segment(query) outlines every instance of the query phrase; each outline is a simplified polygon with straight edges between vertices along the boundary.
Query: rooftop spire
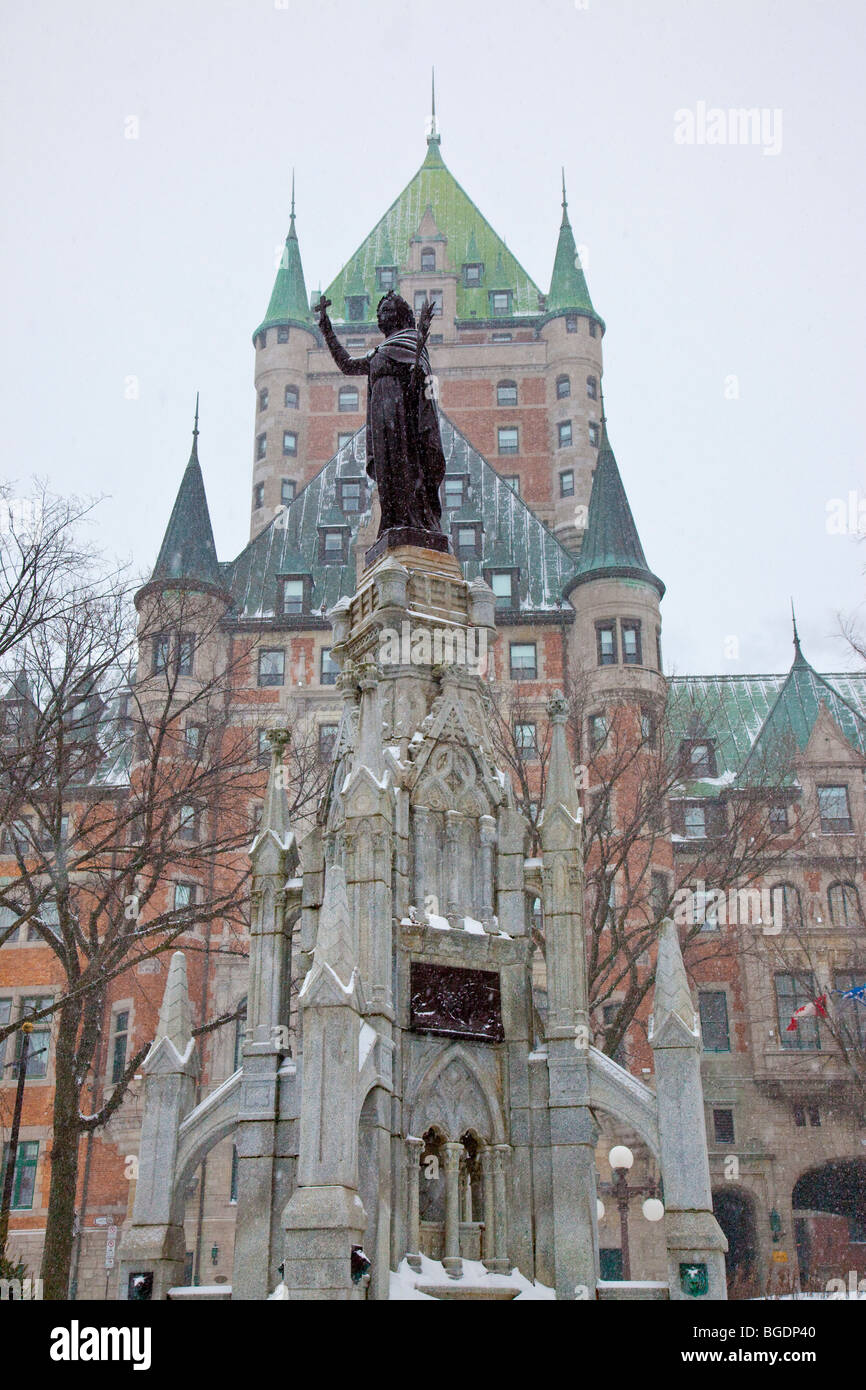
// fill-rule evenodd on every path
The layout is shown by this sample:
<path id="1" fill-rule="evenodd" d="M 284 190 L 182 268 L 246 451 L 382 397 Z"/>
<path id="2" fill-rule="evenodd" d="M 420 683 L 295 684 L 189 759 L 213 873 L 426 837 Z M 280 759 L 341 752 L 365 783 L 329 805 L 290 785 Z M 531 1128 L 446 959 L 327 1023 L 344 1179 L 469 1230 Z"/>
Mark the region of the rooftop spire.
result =
<path id="1" fill-rule="evenodd" d="M 581 583 L 601 577 L 640 579 L 652 584 L 662 597 L 665 585 L 649 569 L 616 461 L 608 438 L 607 423 L 602 401 L 602 424 L 598 459 L 594 474 L 586 529 L 574 578 L 570 581 L 569 591 Z"/>
<path id="2" fill-rule="evenodd" d="M 196 398 L 194 420 L 194 426 L 192 434 L 192 439 L 191 460 L 198 462 L 197 443 L 199 432 L 199 392 L 196 392 Z"/>
<path id="3" fill-rule="evenodd" d="M 178 579 L 194 580 L 222 590 L 224 586 L 220 572 L 197 447 L 199 431 L 199 399 L 197 394 L 191 454 L 182 478 L 150 582 Z"/>
<path id="4" fill-rule="evenodd" d="M 804 664 L 805 660 L 802 654 L 798 632 L 793 598 L 791 598 L 791 608 L 793 632 L 793 639 L 795 654 L 795 664 L 799 663 Z"/>
<path id="5" fill-rule="evenodd" d="M 604 326 L 593 306 L 578 253 L 568 214 L 564 167 L 562 173 L 562 216 L 546 308 L 547 317 L 552 317 L 568 312 L 578 312 L 590 315 Z"/>
<path id="6" fill-rule="evenodd" d="M 567 209 L 567 202 L 565 176 L 564 165 L 561 170 L 562 180 L 562 207 L 563 213 L 562 218 L 561 227 L 570 227 Z"/>
<path id="7" fill-rule="evenodd" d="M 427 138 L 428 146 L 432 143 L 441 144 L 441 137 L 438 131 L 436 114 L 435 93 L 435 68 L 431 68 L 431 109 L 430 128 Z"/>
<path id="8" fill-rule="evenodd" d="M 304 277 L 296 228 L 295 195 L 295 173 L 293 168 L 292 175 L 290 215 L 290 224 L 265 318 L 256 330 L 254 336 L 269 326 L 294 322 L 303 327 L 311 326 L 312 320 Z"/>

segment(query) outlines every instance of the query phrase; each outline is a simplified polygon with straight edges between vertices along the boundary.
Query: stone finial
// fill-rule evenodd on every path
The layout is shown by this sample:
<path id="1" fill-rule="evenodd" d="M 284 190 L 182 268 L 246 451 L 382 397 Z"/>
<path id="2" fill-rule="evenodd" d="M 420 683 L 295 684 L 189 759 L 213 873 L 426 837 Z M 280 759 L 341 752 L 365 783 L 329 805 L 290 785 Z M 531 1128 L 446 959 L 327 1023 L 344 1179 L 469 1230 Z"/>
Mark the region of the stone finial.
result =
<path id="1" fill-rule="evenodd" d="M 346 885 L 345 872 L 342 866 L 333 863 L 326 868 L 323 902 L 319 914 L 319 922 L 314 957 L 316 964 L 329 967 L 345 987 L 349 987 L 356 964 L 351 918 Z"/>
<path id="2" fill-rule="evenodd" d="M 347 596 L 343 596 L 333 606 L 326 615 L 332 627 L 333 636 L 332 641 L 332 653 L 338 648 L 342 648 L 349 631 L 351 612 L 351 601 Z"/>
<path id="3" fill-rule="evenodd" d="M 289 729 L 275 728 L 267 731 L 266 736 L 271 752 L 271 759 L 268 782 L 259 829 L 259 836 L 269 831 L 279 840 L 280 844 L 285 845 L 291 833 L 288 801 L 285 787 L 283 762 L 285 750 L 290 741 Z"/>
<path id="4" fill-rule="evenodd" d="M 696 1018 L 676 927 L 671 918 L 665 918 L 660 928 L 653 1005 L 651 1041 L 659 1039 L 665 1024 L 672 1018 L 679 1020 L 688 1034 L 695 1038 L 699 1036 L 696 1024 Z"/>
<path id="5" fill-rule="evenodd" d="M 379 700 L 379 670 L 375 663 L 368 662 L 358 668 L 357 685 L 360 692 L 359 723 L 352 769 L 354 773 L 365 766 L 377 781 L 381 781 L 384 774 L 382 735 L 382 724 Z"/>
<path id="6" fill-rule="evenodd" d="M 164 1038 L 171 1042 L 179 1057 L 185 1057 L 192 1041 L 192 1027 L 185 954 L 181 951 L 174 951 L 171 957 L 164 995 L 162 1001 L 154 1047 Z"/>
<path id="7" fill-rule="evenodd" d="M 567 745 L 566 726 L 568 715 L 568 705 L 561 691 L 555 691 L 548 704 L 547 709 L 551 727 L 551 746 L 544 800 L 544 811 L 552 811 L 557 804 L 562 804 L 575 820 L 579 820 L 579 805 L 574 773 Z"/>

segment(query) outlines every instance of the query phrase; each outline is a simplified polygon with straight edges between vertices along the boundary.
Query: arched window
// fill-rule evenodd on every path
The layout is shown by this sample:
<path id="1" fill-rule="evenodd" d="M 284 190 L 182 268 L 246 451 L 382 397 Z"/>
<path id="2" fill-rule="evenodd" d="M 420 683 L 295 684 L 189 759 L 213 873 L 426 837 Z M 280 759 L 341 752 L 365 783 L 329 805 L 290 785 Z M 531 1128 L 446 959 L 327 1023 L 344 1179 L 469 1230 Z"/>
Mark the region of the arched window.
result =
<path id="1" fill-rule="evenodd" d="M 497 386 L 497 404 L 500 406 L 516 406 L 518 402 L 518 394 L 516 381 L 500 381 Z"/>
<path id="2" fill-rule="evenodd" d="M 359 406 L 359 395 L 358 390 L 354 387 L 344 387 L 339 390 L 338 397 L 338 410 L 341 412 L 354 412 L 358 410 Z"/>
<path id="3" fill-rule="evenodd" d="M 570 378 L 566 375 L 560 375 L 556 380 L 556 393 L 557 399 L 561 399 L 569 397 L 571 393 Z"/>
<path id="4" fill-rule="evenodd" d="M 444 1136 L 436 1127 L 430 1127 L 423 1136 L 424 1143 L 420 1163 L 419 1211 L 421 1222 L 444 1222 L 445 1211 Z"/>
<path id="5" fill-rule="evenodd" d="M 435 271 L 436 267 L 436 256 L 435 249 L 430 247 L 424 247 L 421 253 L 421 271 Z"/>
<path id="6" fill-rule="evenodd" d="M 776 913 L 777 905 L 781 905 L 781 926 L 783 930 L 797 929 L 802 927 L 802 909 L 799 891 L 795 886 L 789 883 L 779 883 L 774 886 L 771 892 L 772 912 Z M 781 894 L 781 901 L 777 895 Z"/>
<path id="7" fill-rule="evenodd" d="M 239 1013 L 235 1023 L 234 1058 L 233 1071 L 237 1071 L 242 1063 L 242 1053 L 246 1034 L 247 1018 L 247 999 L 245 995 L 239 1002 L 238 1007 Z"/>
<path id="8" fill-rule="evenodd" d="M 837 926 L 856 927 L 862 925 L 862 911 L 858 892 L 856 886 L 850 882 L 841 882 L 828 887 L 828 901 L 831 920 L 833 924 Z"/>

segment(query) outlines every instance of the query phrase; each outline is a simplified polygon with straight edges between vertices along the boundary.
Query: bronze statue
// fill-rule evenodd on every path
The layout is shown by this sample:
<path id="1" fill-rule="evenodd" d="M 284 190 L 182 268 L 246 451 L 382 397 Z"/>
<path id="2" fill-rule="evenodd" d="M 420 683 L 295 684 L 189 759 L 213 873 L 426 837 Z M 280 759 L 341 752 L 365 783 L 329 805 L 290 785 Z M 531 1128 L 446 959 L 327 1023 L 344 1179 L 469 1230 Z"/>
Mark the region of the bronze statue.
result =
<path id="1" fill-rule="evenodd" d="M 380 537 L 390 530 L 406 527 L 442 538 L 439 489 L 446 471 L 426 342 L 434 305 L 426 301 L 416 326 L 414 312 L 402 297 L 391 291 L 378 303 L 377 323 L 386 340 L 361 358 L 352 358 L 338 340 L 326 310 L 331 302 L 322 296 L 316 308 L 320 328 L 336 365 L 345 375 L 366 375 L 369 379 L 366 436 L 366 472 L 377 483 L 381 508 Z"/>

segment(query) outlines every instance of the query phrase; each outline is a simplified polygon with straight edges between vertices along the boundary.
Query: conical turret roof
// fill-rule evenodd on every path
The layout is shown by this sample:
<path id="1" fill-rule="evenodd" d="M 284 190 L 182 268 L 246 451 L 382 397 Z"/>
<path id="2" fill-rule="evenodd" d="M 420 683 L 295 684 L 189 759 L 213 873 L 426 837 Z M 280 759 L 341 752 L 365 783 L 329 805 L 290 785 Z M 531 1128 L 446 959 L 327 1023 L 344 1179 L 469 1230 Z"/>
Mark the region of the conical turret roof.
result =
<path id="1" fill-rule="evenodd" d="M 665 590 L 663 582 L 649 570 L 642 546 L 608 435 L 606 420 L 603 419 L 598 459 L 593 479 L 586 530 L 577 565 L 577 573 L 568 586 L 567 593 L 580 584 L 598 578 L 622 578 L 643 580 L 654 586 L 662 598 Z"/>
<path id="2" fill-rule="evenodd" d="M 149 583 L 177 580 L 192 581 L 222 590 L 224 586 L 218 562 L 202 473 L 197 450 L 198 424 L 198 406 L 197 402 L 192 449 Z"/>
<path id="3" fill-rule="evenodd" d="M 580 313 L 593 317 L 604 329 L 604 323 L 594 309 L 578 254 L 572 229 L 568 215 L 564 177 L 563 173 L 562 204 L 562 217 L 549 292 L 546 301 L 545 316 L 546 320 L 566 313 Z"/>
<path id="4" fill-rule="evenodd" d="M 312 318 L 305 283 L 295 222 L 295 200 L 293 175 L 290 225 L 265 318 L 255 331 L 254 337 L 260 332 L 272 326 L 294 323 L 302 327 L 312 327 Z"/>

